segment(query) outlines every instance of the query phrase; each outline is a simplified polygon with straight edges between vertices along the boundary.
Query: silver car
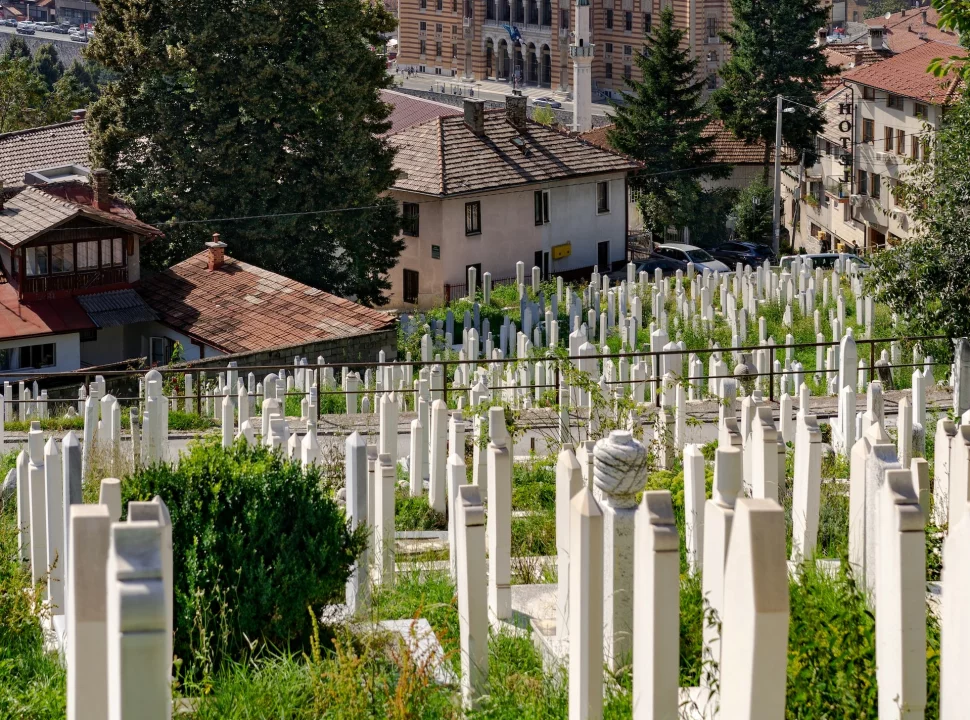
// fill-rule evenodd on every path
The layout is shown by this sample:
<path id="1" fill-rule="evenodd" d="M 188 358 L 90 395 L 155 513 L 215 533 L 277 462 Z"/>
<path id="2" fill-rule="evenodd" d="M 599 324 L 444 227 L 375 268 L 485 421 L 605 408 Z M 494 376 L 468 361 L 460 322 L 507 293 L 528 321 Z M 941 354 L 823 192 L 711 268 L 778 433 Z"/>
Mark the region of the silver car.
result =
<path id="1" fill-rule="evenodd" d="M 696 271 L 701 272 L 706 269 L 712 272 L 728 273 L 733 271 L 727 265 L 711 256 L 707 251 L 700 247 L 684 244 L 675 243 L 671 244 L 655 245 L 654 253 L 680 263 L 685 271 L 688 263 L 693 263 Z"/>

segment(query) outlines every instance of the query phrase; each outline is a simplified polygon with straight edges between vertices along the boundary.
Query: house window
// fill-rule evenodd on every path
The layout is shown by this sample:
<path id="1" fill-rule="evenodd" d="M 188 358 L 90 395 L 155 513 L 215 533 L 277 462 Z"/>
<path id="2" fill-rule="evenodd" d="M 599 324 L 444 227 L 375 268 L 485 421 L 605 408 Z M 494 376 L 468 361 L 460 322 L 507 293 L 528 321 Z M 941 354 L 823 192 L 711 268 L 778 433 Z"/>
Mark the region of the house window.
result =
<path id="1" fill-rule="evenodd" d="M 648 13 L 644 13 L 644 30 L 646 34 L 652 32 L 652 14 Z"/>
<path id="2" fill-rule="evenodd" d="M 902 110 L 904 110 L 904 99 L 902 96 L 891 94 L 889 94 L 887 98 L 887 107 Z"/>
<path id="3" fill-rule="evenodd" d="M 709 17 L 706 19 L 707 35 L 708 40 L 716 39 L 717 35 L 717 29 L 718 25 L 716 17 Z"/>
<path id="4" fill-rule="evenodd" d="M 565 9 L 560 9 L 560 29 L 569 29 L 569 10 Z"/>
<path id="5" fill-rule="evenodd" d="M 535 226 L 539 226 L 550 222 L 550 195 L 549 191 L 534 191 Z"/>
<path id="6" fill-rule="evenodd" d="M 451 33 L 453 37 L 456 37 L 458 33 L 457 32 L 457 25 L 452 25 L 451 28 Z"/>
<path id="7" fill-rule="evenodd" d="M 892 152 L 894 145 L 894 129 L 888 126 L 884 128 L 884 152 Z"/>
<path id="8" fill-rule="evenodd" d="M 596 184 L 597 209 L 597 213 L 608 213 L 610 209 L 609 186 L 609 181 L 603 181 Z"/>
<path id="9" fill-rule="evenodd" d="M 105 267 L 120 266 L 124 264 L 123 240 L 120 238 L 109 239 L 101 240 L 101 267 Z"/>
<path id="10" fill-rule="evenodd" d="M 630 45 L 625 45 L 624 48 L 624 55 L 627 56 L 631 56 L 632 54 L 632 46 Z"/>
<path id="11" fill-rule="evenodd" d="M 78 270 L 96 269 L 99 265 L 98 254 L 98 241 L 77 242 L 77 260 L 76 265 Z"/>
<path id="12" fill-rule="evenodd" d="M 66 273 L 74 271 L 74 245 L 70 243 L 51 245 L 51 267 L 53 273 Z"/>
<path id="13" fill-rule="evenodd" d="M 921 152 L 921 144 L 919 136 L 915 134 L 911 136 L 911 156 L 913 160 L 920 160 Z"/>
<path id="14" fill-rule="evenodd" d="M 149 340 L 150 348 L 149 350 L 150 356 L 149 360 L 152 365 L 166 365 L 171 361 L 173 346 L 173 342 L 168 337 L 151 337 Z"/>
<path id="15" fill-rule="evenodd" d="M 880 199 L 881 178 L 879 173 L 870 173 L 870 196 L 875 199 Z"/>
<path id="16" fill-rule="evenodd" d="M 435 45 L 436 54 L 436 58 L 440 58 L 442 55 L 442 44 L 439 40 Z"/>
<path id="17" fill-rule="evenodd" d="M 857 186 L 858 194 L 864 195 L 868 195 L 868 173 L 864 170 L 859 170 L 857 174 Z"/>
<path id="18" fill-rule="evenodd" d="M 915 117 L 923 119 L 928 119 L 928 110 L 927 105 L 920 103 L 914 103 L 914 111 L 913 113 Z"/>
<path id="19" fill-rule="evenodd" d="M 443 8 L 443 0 L 436 0 L 436 10 L 440 12 Z"/>
<path id="20" fill-rule="evenodd" d="M 440 259 L 441 254 L 439 245 L 431 245 L 431 253 L 432 259 Z"/>
<path id="21" fill-rule="evenodd" d="M 863 86 L 863 100 L 875 100 L 875 89 L 871 87 L 867 87 Z"/>
<path id="22" fill-rule="evenodd" d="M 624 69 L 623 74 L 625 80 L 630 80 L 632 76 L 632 65 L 624 65 Z"/>
<path id="23" fill-rule="evenodd" d="M 897 129 L 896 134 L 896 153 L 900 155 L 905 155 L 905 144 L 906 134 L 903 129 Z"/>
<path id="24" fill-rule="evenodd" d="M 452 57 L 453 59 L 457 59 L 458 55 L 457 50 L 457 44 L 452 44 Z"/>
<path id="25" fill-rule="evenodd" d="M 630 32 L 633 28 L 633 13 L 627 10 L 624 17 L 624 25 L 625 31 Z"/>
<path id="26" fill-rule="evenodd" d="M 471 202 L 465 204 L 465 235 L 476 235 L 481 233 L 481 209 L 479 201 Z"/>
<path id="27" fill-rule="evenodd" d="M 425 10 L 427 7 L 427 0 L 419 0 L 419 6 L 421 10 Z"/>
<path id="28" fill-rule="evenodd" d="M 707 89 L 712 90 L 717 89 L 717 77 L 716 73 L 710 73 L 707 78 Z"/>
<path id="29" fill-rule="evenodd" d="M 606 43 L 605 44 L 605 53 L 608 54 L 612 54 L 613 50 L 613 46 L 612 43 L 608 42 Z"/>
<path id="30" fill-rule="evenodd" d="M 606 29 L 613 29 L 613 9 L 606 9 Z"/>
<path id="31" fill-rule="evenodd" d="M 419 275 L 418 271 L 403 269 L 403 298 L 405 303 L 414 304 L 418 302 L 419 284 Z"/>
<path id="32" fill-rule="evenodd" d="M 33 247 L 27 248 L 25 252 L 26 264 L 26 273 L 27 277 L 47 275 L 49 268 L 48 257 L 48 246 L 42 246 L 40 247 Z"/>
<path id="33" fill-rule="evenodd" d="M 871 119 L 863 119 L 863 142 L 868 143 L 874 142 L 874 121 Z"/>
<path id="34" fill-rule="evenodd" d="M 423 38 L 419 42 L 419 52 L 422 57 L 426 54 L 426 42 Z"/>
<path id="35" fill-rule="evenodd" d="M 0 371 L 8 371 L 13 369 L 13 357 L 15 353 L 15 349 L 2 349 L 0 352 Z"/>
<path id="36" fill-rule="evenodd" d="M 452 12 L 457 14 L 458 10 L 458 0 L 453 0 L 452 5 Z"/>
<path id="37" fill-rule="evenodd" d="M 612 79 L 613 75 L 612 68 L 612 63 L 607 62 L 605 65 L 605 79 Z"/>
<path id="38" fill-rule="evenodd" d="M 97 340 L 97 328 L 91 328 L 87 329 L 83 329 L 79 331 L 79 338 L 80 342 L 93 342 Z"/>
<path id="39" fill-rule="evenodd" d="M 443 25 L 440 23 L 436 23 L 436 27 L 435 30 L 436 34 L 440 35 L 442 33 L 443 29 Z"/>
<path id="40" fill-rule="evenodd" d="M 426 22 L 427 21 L 420 21 L 419 24 L 419 30 L 422 32 L 426 32 L 427 27 Z"/>
<path id="41" fill-rule="evenodd" d="M 405 236 L 415 237 L 419 236 L 419 203 L 403 203 L 402 222 L 402 231 Z"/>
<path id="42" fill-rule="evenodd" d="M 19 349 L 19 368 L 36 368 L 50 367 L 55 365 L 55 343 L 45 343 L 36 345 L 22 346 Z"/>

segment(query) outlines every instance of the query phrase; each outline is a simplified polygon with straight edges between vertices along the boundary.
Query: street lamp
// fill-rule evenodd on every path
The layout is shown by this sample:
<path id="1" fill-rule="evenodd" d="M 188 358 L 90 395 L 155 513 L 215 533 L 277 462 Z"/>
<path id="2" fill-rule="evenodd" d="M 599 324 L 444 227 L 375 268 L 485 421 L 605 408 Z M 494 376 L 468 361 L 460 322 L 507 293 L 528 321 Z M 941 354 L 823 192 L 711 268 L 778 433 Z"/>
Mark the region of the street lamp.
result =
<path id="1" fill-rule="evenodd" d="M 775 149 L 774 180 L 773 234 L 773 252 L 777 258 L 780 254 L 780 217 L 781 195 L 781 155 L 782 133 L 782 121 L 783 113 L 789 113 L 794 112 L 794 107 L 784 108 L 782 95 L 778 93 L 776 108 L 776 126 Z"/>

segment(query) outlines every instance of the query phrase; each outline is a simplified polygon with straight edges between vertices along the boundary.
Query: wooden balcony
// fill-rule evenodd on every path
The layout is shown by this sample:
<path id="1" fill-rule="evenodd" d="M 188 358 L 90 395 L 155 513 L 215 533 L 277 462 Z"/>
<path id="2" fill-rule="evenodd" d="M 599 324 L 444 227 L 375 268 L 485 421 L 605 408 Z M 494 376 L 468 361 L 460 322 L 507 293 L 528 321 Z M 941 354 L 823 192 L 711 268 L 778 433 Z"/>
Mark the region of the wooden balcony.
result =
<path id="1" fill-rule="evenodd" d="M 30 277 L 24 277 L 20 289 L 21 297 L 38 294 L 45 295 L 50 293 L 80 291 L 96 287 L 128 283 L 128 266 L 123 267 L 105 268 L 79 272 Z"/>

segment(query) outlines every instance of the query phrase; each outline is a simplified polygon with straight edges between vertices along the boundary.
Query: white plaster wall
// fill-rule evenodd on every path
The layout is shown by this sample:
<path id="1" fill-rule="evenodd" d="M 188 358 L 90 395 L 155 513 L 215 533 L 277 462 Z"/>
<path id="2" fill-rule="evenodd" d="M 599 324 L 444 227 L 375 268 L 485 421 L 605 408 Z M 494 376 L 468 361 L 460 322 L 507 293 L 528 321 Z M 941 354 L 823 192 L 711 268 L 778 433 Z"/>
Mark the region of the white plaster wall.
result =
<path id="1" fill-rule="evenodd" d="M 466 280 L 466 266 L 481 263 L 483 272 L 490 272 L 494 279 L 513 277 L 517 261 L 524 261 L 530 273 L 538 251 L 550 252 L 550 272 L 557 273 L 597 264 L 597 243 L 609 240 L 611 262 L 624 260 L 627 225 L 625 175 L 618 173 L 546 183 L 537 183 L 518 189 L 443 199 L 396 192 L 392 195 L 400 202 L 420 202 L 419 238 L 404 237 L 406 244 L 398 263 L 388 274 L 392 287 L 388 295 L 390 308 L 403 308 L 403 269 L 419 271 L 419 306 L 428 307 L 441 300 L 444 283 L 463 284 Z M 465 235 L 465 204 L 477 201 L 481 203 L 481 234 L 469 236 Z M 550 194 L 550 223 L 535 225 L 534 194 L 538 190 L 548 190 Z M 597 214 L 596 185 L 600 180 L 610 183 L 610 212 Z M 551 260 L 551 247 L 567 242 L 571 244 L 571 256 L 557 261 Z M 441 248 L 440 259 L 432 259 L 432 244 Z"/>
<path id="2" fill-rule="evenodd" d="M 57 372 L 78 370 L 81 366 L 79 333 L 70 333 L 60 335 L 52 335 L 29 338 L 17 338 L 0 341 L 0 350 L 15 349 L 22 346 L 51 343 L 55 343 L 55 366 L 42 368 L 43 372 Z M 16 373 L 16 367 L 9 372 Z"/>

